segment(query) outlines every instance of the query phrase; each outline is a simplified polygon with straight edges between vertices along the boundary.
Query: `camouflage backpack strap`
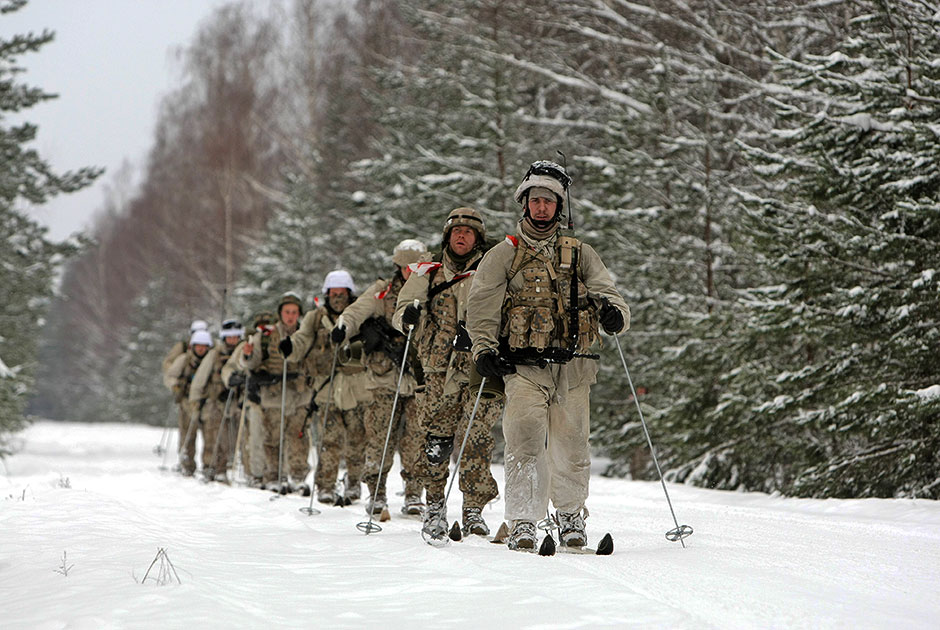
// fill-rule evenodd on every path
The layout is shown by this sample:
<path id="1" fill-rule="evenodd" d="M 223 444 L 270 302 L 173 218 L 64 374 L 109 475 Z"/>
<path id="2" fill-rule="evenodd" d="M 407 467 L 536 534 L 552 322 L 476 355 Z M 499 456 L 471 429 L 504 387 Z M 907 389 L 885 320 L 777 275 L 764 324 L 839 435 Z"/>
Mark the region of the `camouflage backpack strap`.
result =
<path id="1" fill-rule="evenodd" d="M 513 260 L 507 273 L 507 284 L 518 273 L 524 261 L 526 246 L 519 247 L 519 238 L 512 235 L 506 235 L 506 241 L 513 247 L 515 252 Z"/>
<path id="2" fill-rule="evenodd" d="M 429 276 L 429 286 L 431 287 L 428 291 L 427 299 L 428 303 L 435 296 L 468 277 L 476 270 L 482 258 L 478 258 L 464 271 L 454 275 L 452 279 L 433 286 L 434 275 Z M 433 275 L 436 269 L 431 272 Z"/>

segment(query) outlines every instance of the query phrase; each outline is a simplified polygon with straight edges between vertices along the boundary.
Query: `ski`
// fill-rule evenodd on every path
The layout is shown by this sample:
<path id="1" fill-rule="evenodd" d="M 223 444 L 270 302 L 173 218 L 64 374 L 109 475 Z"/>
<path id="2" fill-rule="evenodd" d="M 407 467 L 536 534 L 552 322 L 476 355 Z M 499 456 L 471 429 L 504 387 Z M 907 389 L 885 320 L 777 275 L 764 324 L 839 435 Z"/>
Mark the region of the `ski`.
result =
<path id="1" fill-rule="evenodd" d="M 611 555 L 614 550 L 614 546 L 613 539 L 610 533 L 606 533 L 598 544 L 596 548 L 586 547 L 569 547 L 562 545 L 556 545 L 554 538 L 550 535 L 546 535 L 538 549 L 526 550 L 520 550 L 532 553 L 537 552 L 543 556 L 550 556 L 560 553 L 588 555 Z M 507 523 L 503 522 L 495 535 L 487 538 L 488 541 L 494 544 L 506 544 L 509 534 Z"/>

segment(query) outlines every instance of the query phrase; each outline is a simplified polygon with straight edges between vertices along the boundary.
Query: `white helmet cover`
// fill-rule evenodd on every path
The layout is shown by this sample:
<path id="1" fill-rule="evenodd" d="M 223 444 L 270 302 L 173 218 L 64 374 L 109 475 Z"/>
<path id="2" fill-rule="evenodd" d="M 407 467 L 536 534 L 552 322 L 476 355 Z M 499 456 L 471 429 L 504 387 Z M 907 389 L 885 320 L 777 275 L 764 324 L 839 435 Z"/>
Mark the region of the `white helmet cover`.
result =
<path id="1" fill-rule="evenodd" d="M 199 345 L 204 345 L 209 347 L 213 346 L 213 342 L 211 334 L 206 330 L 196 330 L 191 336 L 189 344 L 190 346 Z"/>
<path id="2" fill-rule="evenodd" d="M 325 295 L 332 288 L 346 288 L 352 293 L 358 292 L 354 282 L 348 271 L 344 270 L 335 270 L 328 273 L 324 281 L 322 291 Z"/>

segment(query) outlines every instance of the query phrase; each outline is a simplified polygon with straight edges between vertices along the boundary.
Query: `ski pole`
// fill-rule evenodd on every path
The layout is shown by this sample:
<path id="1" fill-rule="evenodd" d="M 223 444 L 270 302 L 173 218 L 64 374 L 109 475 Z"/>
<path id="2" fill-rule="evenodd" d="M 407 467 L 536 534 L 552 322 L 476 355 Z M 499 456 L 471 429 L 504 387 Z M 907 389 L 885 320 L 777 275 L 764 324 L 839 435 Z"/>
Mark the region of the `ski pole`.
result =
<path id="1" fill-rule="evenodd" d="M 284 429 L 285 417 L 286 395 L 287 373 L 287 358 L 285 357 L 283 361 L 282 378 L 282 387 L 279 442 L 278 467 L 278 482 L 279 486 L 278 491 L 279 493 L 270 498 L 272 500 L 286 493 L 286 489 L 282 474 L 283 455 L 284 445 Z"/>
<path id="2" fill-rule="evenodd" d="M 160 440 L 157 446 L 154 447 L 153 452 L 159 456 L 164 455 L 169 446 L 170 423 L 174 412 L 175 405 L 171 402 L 161 436 Z"/>
<path id="3" fill-rule="evenodd" d="M 486 382 L 486 378 L 482 377 L 478 392 L 471 415 L 469 419 L 458 455 L 454 473 L 450 480 L 444 499 L 444 511 L 445 511 L 450 494 L 458 474 L 466 444 L 477 412 L 483 390 Z M 446 546 L 449 542 L 446 523 L 441 527 L 441 517 L 439 513 L 435 526 L 431 528 L 422 527 L 422 537 L 429 545 L 436 546 Z"/>
<path id="4" fill-rule="evenodd" d="M 375 489 L 370 500 L 369 515 L 368 522 L 359 522 L 356 527 L 367 535 L 374 532 L 382 531 L 381 525 L 373 524 L 375 496 L 379 493 L 379 489 L 383 486 L 383 470 L 393 425 L 393 421 L 397 407 L 397 403 L 399 399 L 401 386 L 408 358 L 408 354 L 414 326 L 410 326 L 408 332 L 402 358 L 402 363 L 399 374 L 391 414 L 388 423 L 388 427 L 380 465 L 378 471 L 377 479 Z"/>
<path id="5" fill-rule="evenodd" d="M 693 533 L 693 529 L 687 525 L 679 525 L 672 505 L 656 453 L 649 433 L 627 365 L 625 358 L 619 339 L 618 335 L 613 335 L 628 381 L 633 397 L 650 450 L 655 465 L 658 473 L 675 526 L 675 528 L 667 531 L 665 535 L 667 539 L 673 542 L 678 540 L 685 549 L 684 539 Z"/>
<path id="6" fill-rule="evenodd" d="M 171 401 L 169 408 L 165 430 L 166 438 L 165 443 L 161 440 L 163 447 L 161 452 L 162 454 L 162 463 L 159 470 L 167 470 L 167 459 L 173 432 L 170 428 L 170 423 L 174 412 L 178 413 L 177 404 Z"/>
<path id="7" fill-rule="evenodd" d="M 234 391 L 234 389 L 230 388 L 227 397 L 218 431 L 214 445 L 211 460 L 213 470 L 218 473 L 217 467 L 218 455 L 222 435 L 227 425 L 228 414 Z M 212 481 L 211 479 L 207 481 Z"/>
<path id="8" fill-rule="evenodd" d="M 326 423 L 329 417 L 329 408 L 332 403 L 333 387 L 335 375 L 339 345 L 335 345 L 333 354 L 327 398 L 321 417 L 323 421 L 324 433 L 326 429 Z M 316 515 L 322 513 L 312 506 L 316 489 L 314 483 L 311 483 L 310 506 L 298 510 L 307 515 Z M 322 451 L 322 438 L 318 430 L 317 441 L 317 461 L 314 465 L 319 466 L 320 459 Z M 316 391 L 312 394 L 316 398 Z"/>
<path id="9" fill-rule="evenodd" d="M 247 396 L 248 388 L 250 380 L 250 372 L 246 375 L 245 384 L 245 391 L 235 443 L 235 452 L 233 458 L 233 477 L 237 478 L 239 468 L 244 465 L 241 455 L 241 446 L 246 415 L 249 402 Z"/>

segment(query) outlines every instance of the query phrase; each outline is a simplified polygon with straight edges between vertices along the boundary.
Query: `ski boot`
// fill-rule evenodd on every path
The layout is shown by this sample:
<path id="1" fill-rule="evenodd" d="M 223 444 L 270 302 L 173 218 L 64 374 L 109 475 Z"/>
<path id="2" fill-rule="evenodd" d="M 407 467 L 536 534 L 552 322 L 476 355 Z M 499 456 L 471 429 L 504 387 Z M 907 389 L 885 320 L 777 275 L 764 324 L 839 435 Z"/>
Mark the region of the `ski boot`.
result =
<path id="1" fill-rule="evenodd" d="M 579 548 L 584 547 L 587 543 L 587 538 L 585 530 L 585 523 L 583 513 L 587 511 L 582 509 L 571 513 L 556 511 L 556 517 L 559 527 L 559 536 L 561 544 L 568 547 L 574 547 Z"/>
<path id="2" fill-rule="evenodd" d="M 358 479 L 354 480 L 349 477 L 348 473 L 346 473 L 343 478 L 344 496 L 345 504 L 348 505 L 355 501 L 359 500 L 361 497 L 361 484 Z"/>
<path id="3" fill-rule="evenodd" d="M 519 550 L 530 551 L 535 549 L 537 538 L 537 532 L 535 523 L 531 521 L 518 520 L 513 523 L 512 531 L 509 536 L 507 543 L 508 548 L 512 550 Z"/>
<path id="4" fill-rule="evenodd" d="M 477 507 L 463 507 L 463 523 L 462 532 L 464 536 L 472 534 L 482 536 L 489 536 L 489 529 L 481 513 L 481 508 Z"/>
<path id="5" fill-rule="evenodd" d="M 401 513 L 407 516 L 420 516 L 424 506 L 420 496 L 416 495 L 405 495 L 404 503 L 401 509 Z"/>
<path id="6" fill-rule="evenodd" d="M 429 501 L 425 511 L 422 528 L 422 532 L 432 539 L 441 539 L 447 535 L 447 524 L 446 507 L 442 498 L 440 501 Z"/>

